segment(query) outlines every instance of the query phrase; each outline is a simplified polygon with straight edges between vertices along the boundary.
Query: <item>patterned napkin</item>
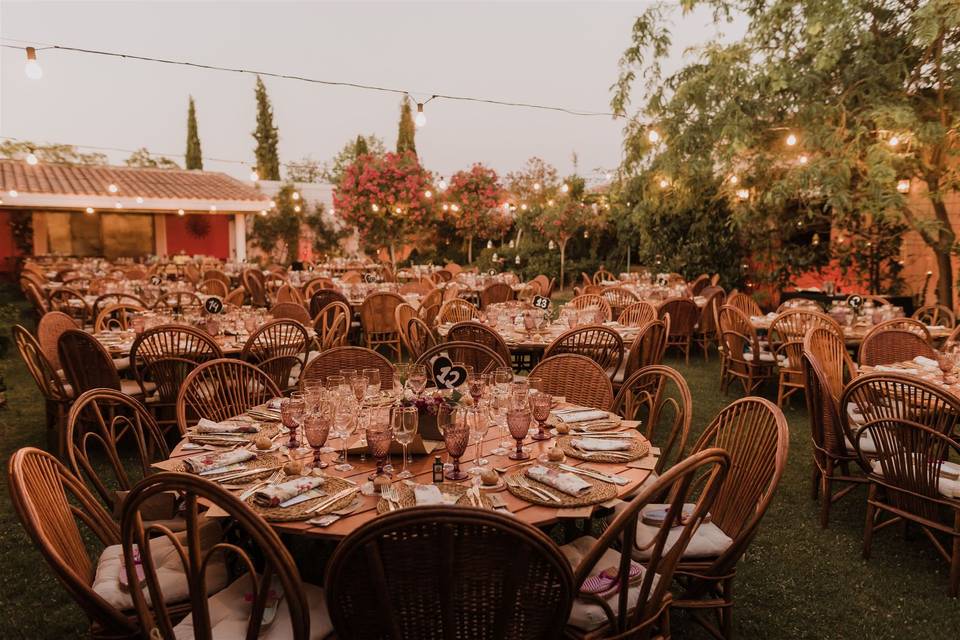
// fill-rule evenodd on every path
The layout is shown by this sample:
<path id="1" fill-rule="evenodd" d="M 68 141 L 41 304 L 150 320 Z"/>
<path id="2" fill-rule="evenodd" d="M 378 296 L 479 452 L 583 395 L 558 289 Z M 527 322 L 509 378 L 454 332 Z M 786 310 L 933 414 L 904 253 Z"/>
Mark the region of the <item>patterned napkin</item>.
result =
<path id="1" fill-rule="evenodd" d="M 204 418 L 201 418 L 197 424 L 195 431 L 198 433 L 255 433 L 259 431 L 258 425 L 252 422 L 240 421 L 227 421 L 218 423 Z"/>
<path id="2" fill-rule="evenodd" d="M 254 502 L 261 507 L 277 507 L 282 503 L 301 494 L 319 487 L 325 482 L 325 478 L 314 476 L 305 476 L 275 485 L 269 485 L 259 490 L 254 493 Z"/>
<path id="3" fill-rule="evenodd" d="M 554 412 L 557 417 L 561 422 L 568 423 L 573 423 L 609 419 L 609 414 L 605 411 L 585 409 L 583 410 L 569 411 L 560 413 Z"/>
<path id="4" fill-rule="evenodd" d="M 417 506 L 431 505 L 444 505 L 455 504 L 456 498 L 442 493 L 438 487 L 434 485 L 429 485 L 417 484 L 412 486 Z"/>
<path id="5" fill-rule="evenodd" d="M 209 453 L 184 459 L 184 465 L 187 471 L 197 474 L 214 470 L 228 467 L 235 464 L 241 463 L 256 457 L 254 453 L 246 449 L 238 449 L 222 453 Z"/>
<path id="6" fill-rule="evenodd" d="M 617 451 L 630 450 L 632 446 L 631 440 L 620 439 L 580 438 L 571 441 L 571 445 L 576 448 L 585 451 Z"/>
<path id="7" fill-rule="evenodd" d="M 526 470 L 526 475 L 535 480 L 572 496 L 579 496 L 592 490 L 592 485 L 576 475 L 571 473 L 560 472 L 540 465 L 533 465 Z"/>

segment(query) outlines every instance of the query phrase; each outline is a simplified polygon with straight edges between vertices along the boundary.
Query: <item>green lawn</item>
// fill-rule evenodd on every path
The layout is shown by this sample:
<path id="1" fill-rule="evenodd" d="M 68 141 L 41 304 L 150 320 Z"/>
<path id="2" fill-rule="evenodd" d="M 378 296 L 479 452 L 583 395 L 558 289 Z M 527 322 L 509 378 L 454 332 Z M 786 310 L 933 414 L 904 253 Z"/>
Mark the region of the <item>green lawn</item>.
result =
<path id="1" fill-rule="evenodd" d="M 867 563 L 860 556 L 865 491 L 860 490 L 835 506 L 829 531 L 818 528 L 816 504 L 810 498 L 810 460 L 806 414 L 799 400 L 785 412 L 791 427 L 791 447 L 787 470 L 757 538 L 740 564 L 736 586 L 735 629 L 738 638 L 849 638 L 867 635 L 873 640 L 911 638 L 943 638 L 960 626 L 960 603 L 947 597 L 947 567 L 917 531 L 906 542 L 896 528 L 883 531 L 875 539 L 872 559 Z M 11 508 L 5 482 L 0 493 L 0 638 L 68 638 L 84 636 L 85 618 L 56 581 L 23 532 Z M 0 361 L 0 370 L 8 385 L 9 408 L 0 411 L 0 454 L 6 476 L 6 460 L 19 446 L 43 446 L 44 431 L 41 398 L 15 352 Z M 719 392 L 717 358 L 705 364 L 700 356 L 688 366 L 669 359 L 688 379 L 694 399 L 694 438 L 717 411 L 734 398 Z M 678 618 L 674 627 L 676 637 L 702 638 L 707 636 L 687 621 Z"/>

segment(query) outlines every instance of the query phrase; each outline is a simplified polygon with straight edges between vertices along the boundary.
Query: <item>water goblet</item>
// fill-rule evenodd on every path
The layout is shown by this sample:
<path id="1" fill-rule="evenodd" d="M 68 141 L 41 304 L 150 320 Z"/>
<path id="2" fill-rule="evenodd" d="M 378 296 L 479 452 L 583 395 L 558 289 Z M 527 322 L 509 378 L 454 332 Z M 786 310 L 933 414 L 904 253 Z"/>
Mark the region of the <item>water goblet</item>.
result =
<path id="1" fill-rule="evenodd" d="M 508 455 L 511 460 L 525 460 L 530 458 L 529 454 L 523 450 L 522 444 L 529 431 L 531 416 L 531 412 L 527 406 L 509 408 L 507 414 L 507 425 L 512 436 L 516 441 L 516 450 Z"/>
<path id="2" fill-rule="evenodd" d="M 300 445 L 298 434 L 298 429 L 305 411 L 305 403 L 302 397 L 284 399 L 281 403 L 281 422 L 289 431 L 290 435 L 287 447 L 292 451 L 297 449 Z"/>
<path id="3" fill-rule="evenodd" d="M 418 409 L 414 406 L 395 407 L 393 416 L 394 436 L 398 443 L 401 444 L 403 451 L 403 467 L 401 472 L 396 477 L 400 479 L 404 479 L 414 476 L 411 472 L 407 470 L 407 465 L 408 459 L 407 448 L 413 441 L 417 433 L 419 416 Z"/>
<path id="4" fill-rule="evenodd" d="M 334 467 L 338 471 L 350 471 L 355 468 L 348 462 L 348 439 L 354 432 L 356 428 L 358 419 L 357 415 L 350 407 L 345 410 L 342 404 L 335 413 L 333 429 L 334 435 L 342 441 L 342 449 L 341 456 L 342 462 Z"/>
<path id="5" fill-rule="evenodd" d="M 514 378 L 513 368 L 509 367 L 500 367 L 496 369 L 494 374 L 495 378 L 495 382 L 499 390 L 505 395 Z"/>
<path id="6" fill-rule="evenodd" d="M 376 465 L 375 471 L 368 475 L 368 479 L 373 479 L 377 476 L 386 475 L 384 467 L 393 437 L 393 430 L 389 415 L 389 409 L 378 408 L 370 411 L 369 422 L 365 430 L 367 445 Z"/>
<path id="7" fill-rule="evenodd" d="M 552 436 L 545 429 L 547 419 L 549 418 L 552 401 L 551 395 L 540 392 L 533 392 L 529 399 L 530 408 L 533 419 L 537 421 L 538 432 L 533 435 L 532 439 L 540 441 L 550 439 Z"/>
<path id="8" fill-rule="evenodd" d="M 323 449 L 330 432 L 332 417 L 329 410 L 319 411 L 306 415 L 304 419 L 304 431 L 307 442 L 313 450 L 314 455 L 313 462 L 313 468 L 325 468 L 329 465 L 322 460 Z"/>
<path id="9" fill-rule="evenodd" d="M 364 368 L 361 373 L 368 379 L 367 394 L 368 398 L 373 399 L 378 399 L 381 391 L 381 381 L 380 370 L 376 368 Z"/>
<path id="10" fill-rule="evenodd" d="M 468 390 L 471 397 L 475 403 L 479 403 L 483 396 L 486 385 L 485 375 L 481 376 L 474 375 L 474 376 L 468 379 Z"/>
<path id="11" fill-rule="evenodd" d="M 462 409 L 456 409 L 451 413 L 451 418 L 444 431 L 444 441 L 449 455 L 452 461 L 452 468 L 445 473 L 446 478 L 453 481 L 461 481 L 466 479 L 470 476 L 459 468 L 460 458 L 466 451 L 470 435 L 470 427 L 466 417 L 466 411 Z"/>

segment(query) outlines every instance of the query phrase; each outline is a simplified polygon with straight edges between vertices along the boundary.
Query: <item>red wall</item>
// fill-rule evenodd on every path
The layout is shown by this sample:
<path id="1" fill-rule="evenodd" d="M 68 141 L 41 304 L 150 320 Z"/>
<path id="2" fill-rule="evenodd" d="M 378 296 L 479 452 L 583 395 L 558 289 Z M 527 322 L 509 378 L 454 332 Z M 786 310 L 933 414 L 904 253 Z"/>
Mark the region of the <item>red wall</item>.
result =
<path id="1" fill-rule="evenodd" d="M 0 271 L 13 271 L 16 263 L 16 258 L 22 254 L 17 249 L 14 241 L 10 224 L 10 217 L 9 212 L 0 209 Z"/>
<path id="2" fill-rule="evenodd" d="M 202 254 L 224 259 L 229 258 L 229 215 L 202 215 L 209 224 L 209 231 L 205 237 L 197 237 L 188 230 L 186 224 L 189 216 L 166 215 L 167 255 L 175 255 L 182 252 L 188 255 Z"/>

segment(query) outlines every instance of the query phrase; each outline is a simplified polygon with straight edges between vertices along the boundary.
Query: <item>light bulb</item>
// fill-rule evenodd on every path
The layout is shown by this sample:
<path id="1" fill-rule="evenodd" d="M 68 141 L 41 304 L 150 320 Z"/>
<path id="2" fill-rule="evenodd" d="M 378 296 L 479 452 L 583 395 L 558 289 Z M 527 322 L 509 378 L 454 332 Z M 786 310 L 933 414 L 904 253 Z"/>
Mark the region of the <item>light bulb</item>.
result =
<path id="1" fill-rule="evenodd" d="M 178 216 L 184 216 L 185 214 L 184 208 L 183 210 L 182 208 L 177 210 L 179 211 L 177 212 Z"/>
<path id="2" fill-rule="evenodd" d="M 909 193 L 911 186 L 911 181 L 908 179 L 903 179 L 898 181 L 897 186 L 897 191 L 901 193 Z"/>
<path id="3" fill-rule="evenodd" d="M 659 182 L 659 185 L 661 189 L 665 189 L 670 186 L 670 182 L 666 178 L 662 178 Z"/>
<path id="4" fill-rule="evenodd" d="M 13 189 L 8 191 L 8 195 L 13 198 L 16 198 L 18 195 L 18 191 Z"/>
<path id="5" fill-rule="evenodd" d="M 217 209 L 216 205 L 210 205 L 209 209 L 210 209 L 211 212 L 216 212 L 217 210 Z"/>
<path id="6" fill-rule="evenodd" d="M 542 185 L 538 182 L 536 183 L 534 183 L 533 186 L 534 191 L 540 191 L 542 187 Z"/>
<path id="7" fill-rule="evenodd" d="M 267 211 L 265 210 L 261 210 L 259 213 L 262 217 L 266 217 L 267 215 Z"/>
<path id="8" fill-rule="evenodd" d="M 750 192 L 746 189 L 741 189 L 737 191 L 737 194 L 738 198 L 742 201 L 749 199 Z"/>
<path id="9" fill-rule="evenodd" d="M 415 123 L 416 127 L 421 128 L 426 125 L 427 120 L 424 111 L 424 107 L 423 103 L 417 103 L 417 113 L 415 119 Z"/>
<path id="10" fill-rule="evenodd" d="M 24 71 L 27 77 L 32 80 L 37 80 L 41 79 L 43 75 L 43 71 L 36 57 L 36 49 L 33 47 L 26 47 L 26 51 L 27 61 L 25 65 Z"/>
<path id="11" fill-rule="evenodd" d="M 521 259 L 519 255 L 518 254 L 515 258 L 515 263 L 516 265 L 520 265 L 521 261 Z"/>
<path id="12" fill-rule="evenodd" d="M 451 204 L 450 206 L 451 210 L 455 212 L 459 211 L 459 206 L 456 204 Z"/>
<path id="13" fill-rule="evenodd" d="M 506 203 L 503 203 L 502 207 L 505 212 L 508 212 L 510 209 L 510 205 L 508 202 L 504 202 Z"/>
<path id="14" fill-rule="evenodd" d="M 549 250 L 553 250 L 555 248 L 555 244 L 553 240 L 550 240 L 548 243 L 548 248 Z"/>
<path id="15" fill-rule="evenodd" d="M 259 179 L 259 175 L 257 171 L 256 170 L 252 170 L 250 174 L 249 179 L 253 182 L 257 182 Z"/>
<path id="16" fill-rule="evenodd" d="M 430 198 L 432 198 L 432 191 L 428 189 L 424 192 L 424 196 L 429 199 Z"/>
<path id="17" fill-rule="evenodd" d="M 122 208 L 122 204 L 120 202 L 116 202 L 114 206 L 116 209 L 120 209 Z"/>
<path id="18" fill-rule="evenodd" d="M 584 239 L 588 239 L 589 237 L 589 231 L 587 230 L 585 230 L 583 234 Z"/>
<path id="19" fill-rule="evenodd" d="M 894 136 L 889 139 L 888 143 L 891 147 L 895 147 L 899 145 L 900 141 L 900 139 L 896 136 Z"/>
<path id="20" fill-rule="evenodd" d="M 295 205 L 294 207 L 294 211 L 297 213 L 301 212 L 302 208 L 300 205 Z"/>
<path id="21" fill-rule="evenodd" d="M 36 165 L 38 164 L 38 160 L 35 154 L 31 152 L 29 153 L 28 153 L 26 157 L 26 161 L 28 165 Z"/>
<path id="22" fill-rule="evenodd" d="M 371 205 L 371 208 L 373 212 L 378 212 L 379 210 L 379 209 L 378 205 L 374 203 L 374 204 Z"/>
<path id="23" fill-rule="evenodd" d="M 292 199 L 295 200 L 295 201 L 300 199 L 300 195 L 298 192 L 294 191 L 292 194 Z"/>
<path id="24" fill-rule="evenodd" d="M 547 202 L 548 206 L 553 206 L 555 202 L 553 199 L 549 199 Z"/>
<path id="25" fill-rule="evenodd" d="M 85 212 L 88 214 L 92 214 L 94 213 L 94 209 L 91 207 L 86 207 Z"/>
<path id="26" fill-rule="evenodd" d="M 449 211 L 449 205 L 445 203 L 442 206 L 443 211 Z"/>
<path id="27" fill-rule="evenodd" d="M 568 184 L 566 183 L 565 183 L 561 186 L 561 190 L 564 194 L 565 193 L 569 192 L 570 188 Z"/>
<path id="28" fill-rule="evenodd" d="M 438 189 L 442 192 L 446 190 L 448 186 L 446 181 L 441 177 L 441 178 L 438 183 Z"/>
<path id="29" fill-rule="evenodd" d="M 796 135 L 792 133 L 790 133 L 786 138 L 785 142 L 787 146 L 794 146 L 797 144 L 798 140 Z"/>
<path id="30" fill-rule="evenodd" d="M 655 144 L 660 141 L 661 138 L 659 133 L 654 129 L 649 129 L 647 136 L 648 140 L 651 144 Z"/>
<path id="31" fill-rule="evenodd" d="M 144 200 L 143 198 L 138 196 L 136 199 L 137 204 L 143 204 Z"/>
<path id="32" fill-rule="evenodd" d="M 498 254 L 495 251 L 492 255 L 492 260 L 493 262 L 497 262 L 499 258 Z"/>
<path id="33" fill-rule="evenodd" d="M 117 193 L 118 191 L 118 187 L 116 184 L 110 183 L 107 188 L 110 193 Z"/>
<path id="34" fill-rule="evenodd" d="M 522 211 L 526 211 L 527 209 L 527 205 L 524 203 L 523 202 L 520 206 L 520 207 Z"/>
<path id="35" fill-rule="evenodd" d="M 808 164 L 808 156 L 804 155 L 801 155 L 798 159 L 799 164 L 804 165 Z"/>
<path id="36" fill-rule="evenodd" d="M 277 206 L 275 200 L 271 200 L 270 203 L 270 207 L 271 209 L 275 209 Z"/>
<path id="37" fill-rule="evenodd" d="M 736 175 L 731 175 L 729 179 L 730 184 L 734 185 L 738 184 L 739 180 L 738 176 Z"/>
<path id="38" fill-rule="evenodd" d="M 492 240 L 488 240 L 487 245 L 487 249 L 492 249 L 493 247 L 493 245 Z"/>

